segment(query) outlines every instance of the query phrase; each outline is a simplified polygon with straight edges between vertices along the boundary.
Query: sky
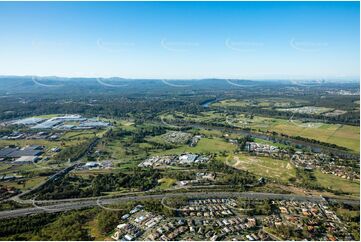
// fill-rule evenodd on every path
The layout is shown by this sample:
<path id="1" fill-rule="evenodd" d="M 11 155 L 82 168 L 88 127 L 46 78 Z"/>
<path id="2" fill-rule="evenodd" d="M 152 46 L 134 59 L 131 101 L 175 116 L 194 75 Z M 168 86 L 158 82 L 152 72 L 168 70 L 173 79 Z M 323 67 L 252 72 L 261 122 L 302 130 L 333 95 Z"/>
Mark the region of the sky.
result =
<path id="1" fill-rule="evenodd" d="M 105 77 L 183 79 L 214 78 L 281 79 L 328 78 L 354 78 L 359 76 L 360 68 L 360 10 L 359 2 L 0 2 L 0 75 L 24 75 L 82 77 L 100 76 Z"/>

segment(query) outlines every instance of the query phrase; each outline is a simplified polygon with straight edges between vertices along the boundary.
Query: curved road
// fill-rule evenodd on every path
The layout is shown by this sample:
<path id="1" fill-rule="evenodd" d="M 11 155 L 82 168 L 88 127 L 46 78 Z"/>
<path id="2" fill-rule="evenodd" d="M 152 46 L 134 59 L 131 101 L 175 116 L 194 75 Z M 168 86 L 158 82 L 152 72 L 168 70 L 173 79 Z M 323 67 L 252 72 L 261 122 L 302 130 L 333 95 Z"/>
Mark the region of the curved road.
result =
<path id="1" fill-rule="evenodd" d="M 0 211 L 0 219 L 7 218 L 16 217 L 34 214 L 43 213 L 51 213 L 63 211 L 67 211 L 71 210 L 84 208 L 89 207 L 100 206 L 96 203 L 100 203 L 102 205 L 107 205 L 124 202 L 133 201 L 138 201 L 146 199 L 162 199 L 165 197 L 169 197 L 186 196 L 189 198 L 221 197 L 239 197 L 253 199 L 258 199 L 262 200 L 267 199 L 274 199 L 291 200 L 300 201 L 323 202 L 327 202 L 323 197 L 309 196 L 304 196 L 288 194 L 259 193 L 249 192 L 188 192 L 186 193 L 176 193 L 158 194 L 144 195 L 136 196 L 136 195 L 112 198 L 105 198 L 101 200 L 97 200 L 93 198 L 88 200 L 80 200 L 70 201 L 67 198 L 66 202 L 62 200 L 58 200 L 56 204 L 41 206 L 41 207 L 35 203 L 33 203 L 34 207 L 19 209 L 4 211 Z M 355 204 L 359 204 L 359 201 L 355 200 L 353 201 L 347 201 Z"/>

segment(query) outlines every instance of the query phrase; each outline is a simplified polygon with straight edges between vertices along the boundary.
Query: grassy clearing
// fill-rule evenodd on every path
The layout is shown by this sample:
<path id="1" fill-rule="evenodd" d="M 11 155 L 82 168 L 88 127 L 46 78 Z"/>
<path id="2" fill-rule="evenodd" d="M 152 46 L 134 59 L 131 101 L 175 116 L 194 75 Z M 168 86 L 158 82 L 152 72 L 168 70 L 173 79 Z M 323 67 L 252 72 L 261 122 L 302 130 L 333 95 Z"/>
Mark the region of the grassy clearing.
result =
<path id="1" fill-rule="evenodd" d="M 26 180 L 25 183 L 21 184 L 17 184 L 19 183 L 15 181 L 7 182 L 1 182 L 0 184 L 11 187 L 14 187 L 21 190 L 21 191 L 25 191 L 30 189 L 45 181 L 48 178 L 45 176 L 38 176 Z"/>
<path id="2" fill-rule="evenodd" d="M 43 118 L 48 119 L 60 116 L 65 116 L 62 114 L 49 114 L 45 115 L 41 115 L 35 116 L 32 117 L 39 118 Z"/>
<path id="3" fill-rule="evenodd" d="M 86 230 L 87 228 L 92 238 L 96 241 L 110 241 L 112 240 L 105 235 L 103 235 L 99 229 L 98 222 L 96 218 L 86 223 L 85 228 Z"/>
<path id="4" fill-rule="evenodd" d="M 360 131 L 359 127 L 354 126 L 342 125 L 332 134 L 328 137 L 326 142 L 330 143 L 339 144 L 344 147 L 348 147 L 353 150 L 360 152 L 360 141 L 359 139 L 360 135 Z"/>
<path id="5" fill-rule="evenodd" d="M 163 178 L 159 180 L 158 183 L 160 184 L 159 187 L 160 190 L 163 190 L 171 188 L 176 182 L 176 179 L 170 178 Z"/>
<path id="6" fill-rule="evenodd" d="M 219 138 L 226 137 L 232 139 L 236 139 L 242 137 L 244 135 L 232 133 L 214 129 L 201 129 L 195 128 L 189 131 L 195 135 L 201 134 L 203 137 L 210 138 Z M 217 118 L 219 118 L 218 115 Z M 223 117 L 222 117 L 223 119 L 225 118 Z M 221 118 L 221 115 L 220 116 Z"/>
<path id="7" fill-rule="evenodd" d="M 360 196 L 360 182 L 352 181 L 345 179 L 329 174 L 323 174 L 321 171 L 317 170 L 314 173 L 316 177 L 318 183 L 322 186 L 330 189 L 337 192 L 344 192 L 349 193 L 358 197 Z"/>
<path id="8" fill-rule="evenodd" d="M 41 140 L 37 140 L 33 139 L 35 140 L 0 140 L 0 147 L 3 147 L 11 145 L 15 145 L 21 147 L 23 147 L 29 145 L 35 145 L 46 146 L 47 148 L 50 147 L 60 146 L 60 142 L 54 141 Z"/>
<path id="9" fill-rule="evenodd" d="M 166 144 L 169 142 L 166 142 L 164 138 L 160 135 L 156 136 L 150 136 L 145 138 L 146 141 L 153 142 L 159 144 Z"/>
<path id="10" fill-rule="evenodd" d="M 341 218 L 342 219 L 350 220 L 351 219 L 355 218 L 357 219 L 360 215 L 360 211 L 358 210 L 351 210 L 343 208 L 337 208 L 336 211 L 337 216 Z"/>
<path id="11" fill-rule="evenodd" d="M 183 114 L 185 120 L 193 121 L 198 122 L 202 122 L 217 123 L 217 122 L 221 123 L 225 120 L 226 116 L 225 114 L 219 113 L 212 111 L 208 111 L 210 112 L 202 112 L 198 115 L 188 114 Z"/>
<path id="12" fill-rule="evenodd" d="M 33 164 L 21 164 L 23 165 L 15 164 L 17 165 L 13 164 L 15 165 L 10 165 L 9 169 L 3 174 L 17 173 L 21 174 L 25 174 L 31 172 L 35 172 L 33 173 L 39 172 L 43 172 L 50 169 L 46 169 L 38 166 L 40 166 Z"/>
<path id="13" fill-rule="evenodd" d="M 290 162 L 283 160 L 278 160 L 266 157 L 262 157 L 250 156 L 246 154 L 242 153 L 241 154 L 237 154 L 230 158 L 227 162 L 230 165 L 238 169 L 246 170 L 260 177 L 266 177 L 272 180 L 276 180 L 284 182 L 288 182 L 288 179 L 296 176 L 296 170 Z"/>
<path id="14" fill-rule="evenodd" d="M 97 150 L 101 150 L 107 152 L 111 154 L 111 158 L 118 159 L 122 159 L 126 158 L 126 152 L 125 148 L 124 148 L 121 140 L 113 140 L 104 145 L 98 144 L 97 146 Z"/>
<path id="15" fill-rule="evenodd" d="M 245 100 L 227 99 L 228 100 L 223 100 L 218 102 L 212 103 L 211 106 L 218 107 L 245 107 L 250 105 L 250 102 Z"/>
<path id="16" fill-rule="evenodd" d="M 210 130 L 202 129 L 197 131 L 199 132 L 199 133 L 207 137 L 220 137 L 224 134 L 221 131 L 217 130 Z"/>
<path id="17" fill-rule="evenodd" d="M 359 146 L 360 144 L 360 131 L 359 127 L 355 126 L 334 124 L 324 124 L 318 125 L 317 123 L 313 126 L 308 126 L 302 125 L 302 123 L 298 121 L 294 123 L 291 122 L 287 123 L 283 122 L 272 127 L 271 130 L 281 133 L 287 134 L 293 136 L 299 136 L 333 144 L 347 148 L 359 152 L 360 150 Z"/>
<path id="18" fill-rule="evenodd" d="M 120 162 L 114 163 L 113 166 L 114 167 L 113 171 L 124 170 L 128 169 L 129 171 L 129 169 L 133 169 L 137 167 L 138 162 L 132 161 L 122 161 Z"/>
<path id="19" fill-rule="evenodd" d="M 134 161 L 134 159 L 144 158 L 147 154 L 147 151 L 153 148 L 152 144 L 146 143 L 135 143 L 130 146 L 127 147 L 123 140 L 113 140 L 109 142 L 108 141 L 105 145 L 101 144 L 97 144 L 96 150 L 99 150 L 103 152 L 107 152 L 108 154 L 103 157 L 104 159 L 119 160 L 126 161 L 126 162 L 130 161 Z"/>
<path id="20" fill-rule="evenodd" d="M 6 173 L 8 169 L 12 167 L 12 165 L 11 164 L 7 164 L 2 162 L 0 164 L 0 174 L 5 172 Z"/>
<path id="21" fill-rule="evenodd" d="M 126 120 L 116 120 L 116 123 L 115 128 L 120 128 L 125 130 L 132 131 L 136 129 L 136 127 L 134 127 L 134 122 Z"/>
<path id="22" fill-rule="evenodd" d="M 60 139 L 61 140 L 77 140 L 93 138 L 96 136 L 97 132 L 91 132 L 73 131 L 69 131 L 62 135 Z"/>
<path id="23" fill-rule="evenodd" d="M 236 146 L 232 144 L 227 142 L 220 138 L 202 138 L 195 147 L 189 147 L 188 145 L 184 145 L 177 148 L 172 149 L 163 151 L 158 151 L 153 155 L 170 154 L 175 154 L 188 153 L 186 152 L 193 153 L 216 153 L 225 151 L 228 152 L 233 152 L 236 148 Z"/>
<path id="24" fill-rule="evenodd" d="M 73 171 L 71 174 L 85 178 L 89 178 L 91 176 L 96 176 L 100 174 L 107 174 L 112 172 L 112 170 L 110 169 L 94 169 L 92 170 L 81 170 Z"/>

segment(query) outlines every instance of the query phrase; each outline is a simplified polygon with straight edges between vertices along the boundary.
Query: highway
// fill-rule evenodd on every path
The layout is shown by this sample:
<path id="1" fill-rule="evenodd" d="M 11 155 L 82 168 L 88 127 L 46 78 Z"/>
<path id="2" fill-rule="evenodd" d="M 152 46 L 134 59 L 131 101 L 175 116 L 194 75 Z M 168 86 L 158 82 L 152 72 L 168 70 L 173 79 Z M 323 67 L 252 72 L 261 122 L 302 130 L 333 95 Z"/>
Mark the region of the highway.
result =
<path id="1" fill-rule="evenodd" d="M 70 199 L 62 200 L 57 200 L 57 204 L 45 205 L 40 206 L 35 202 L 33 202 L 33 207 L 12 210 L 0 211 L 0 219 L 9 218 L 42 213 L 51 213 L 97 206 L 102 205 L 103 208 L 107 205 L 132 201 L 138 201 L 146 199 L 162 199 L 165 197 L 170 197 L 185 196 L 189 198 L 223 197 L 239 197 L 251 199 L 274 199 L 291 200 L 300 201 L 323 202 L 327 201 L 323 198 L 314 196 L 304 196 L 288 194 L 257 193 L 251 192 L 188 192 L 186 193 L 169 193 L 161 194 L 139 195 L 140 196 L 132 195 L 128 196 L 98 199 L 92 198 L 85 200 L 77 200 L 71 201 Z M 358 204 L 359 204 L 359 201 L 353 201 Z"/>
<path id="2" fill-rule="evenodd" d="M 23 192 L 15 196 L 8 199 L 6 200 L 12 200 L 16 202 L 24 204 L 29 203 L 29 200 L 24 200 L 20 198 L 27 194 L 28 194 L 35 191 L 39 189 L 43 186 L 49 182 L 54 180 L 61 176 L 63 176 L 65 175 L 78 166 L 81 162 L 81 157 L 79 157 L 79 159 L 69 164 L 70 165 L 64 168 L 65 169 L 60 170 L 54 174 L 50 176 L 44 181 L 40 183 L 36 186 L 29 190 Z M 84 153 L 90 152 L 88 151 L 93 148 L 96 143 L 99 139 L 96 139 L 90 144 Z"/>
<path id="3" fill-rule="evenodd" d="M 59 177 L 59 176 L 67 174 L 67 173 L 73 169 L 78 165 L 80 161 L 76 161 L 78 162 L 75 162 L 69 166 L 61 170 L 50 176 L 44 181 L 40 183 L 36 186 L 31 189 L 21 193 L 15 196 L 8 199 L 8 200 L 12 200 L 19 203 L 29 203 L 29 200 L 25 200 L 21 199 L 21 197 L 27 194 L 35 191 L 39 189 L 47 183 Z"/>
<path id="4" fill-rule="evenodd" d="M 33 207 L 12 210 L 0 211 L 0 219 L 18 217 L 28 215 L 43 213 L 50 213 L 66 211 L 90 207 L 98 206 L 103 208 L 107 205 L 131 201 L 140 201 L 146 199 L 162 199 L 166 197 L 170 197 L 185 196 L 189 198 L 221 197 L 241 197 L 255 200 L 260 199 L 291 200 L 300 201 L 323 202 L 341 202 L 353 205 L 360 205 L 360 200 L 343 200 L 331 198 L 330 199 L 319 196 L 312 196 L 288 194 L 261 193 L 249 192 L 219 192 L 208 190 L 198 192 L 194 191 L 181 192 L 175 193 L 174 190 L 168 193 L 158 194 L 149 194 L 142 192 L 136 192 L 124 194 L 118 197 L 97 197 L 79 198 L 55 200 L 42 200 L 38 201 L 28 200 L 23 200 L 21 197 L 29 193 L 38 189 L 50 181 L 64 175 L 76 167 L 80 163 L 80 159 L 69 166 L 50 177 L 42 183 L 30 190 L 8 199 L 23 204 L 29 204 Z M 206 187 L 215 189 L 217 187 L 212 185 Z"/>

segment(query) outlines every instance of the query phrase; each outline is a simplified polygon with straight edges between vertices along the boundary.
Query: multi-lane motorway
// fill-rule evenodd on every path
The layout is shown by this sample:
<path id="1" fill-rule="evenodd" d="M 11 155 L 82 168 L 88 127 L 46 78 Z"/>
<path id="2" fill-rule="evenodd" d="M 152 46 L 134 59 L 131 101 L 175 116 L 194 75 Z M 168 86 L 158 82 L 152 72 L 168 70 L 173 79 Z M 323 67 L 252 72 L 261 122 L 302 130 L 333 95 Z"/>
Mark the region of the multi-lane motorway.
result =
<path id="1" fill-rule="evenodd" d="M 45 204 L 41 203 L 41 205 L 35 202 L 32 203 L 33 207 L 11 210 L 0 212 L 0 219 L 5 218 L 16 217 L 41 213 L 51 213 L 97 206 L 104 208 L 108 205 L 124 202 L 133 201 L 138 201 L 146 199 L 161 199 L 168 197 L 186 196 L 190 198 L 219 197 L 240 197 L 252 199 L 274 199 L 291 200 L 300 201 L 323 202 L 327 201 L 323 197 L 309 196 L 305 196 L 289 194 L 258 193 L 250 192 L 188 192 L 186 193 L 166 193 L 162 194 L 136 195 L 131 195 L 119 197 L 107 198 L 99 199 L 101 198 L 93 198 L 78 200 L 80 199 L 74 199 L 58 200 L 53 204 Z M 359 204 L 359 200 L 347 200 L 355 205 Z"/>
<path id="2" fill-rule="evenodd" d="M 55 200 L 44 200 L 40 201 L 26 200 L 20 199 L 26 194 L 36 190 L 48 182 L 59 177 L 67 173 L 77 166 L 80 162 L 80 159 L 68 167 L 58 172 L 42 183 L 30 190 L 9 199 L 19 203 L 30 204 L 32 207 L 12 210 L 0 211 L 0 219 L 36 214 L 43 213 L 51 213 L 98 206 L 105 209 L 107 205 L 131 201 L 138 201 L 146 199 L 162 199 L 168 197 L 186 196 L 190 198 L 215 197 L 240 197 L 252 199 L 270 199 L 291 200 L 302 201 L 323 202 L 327 201 L 322 196 L 312 196 L 288 194 L 259 193 L 249 192 L 218 192 L 209 190 L 200 192 L 190 191 L 181 193 L 174 190 L 168 193 L 158 194 L 149 194 L 142 192 L 137 192 L 125 194 L 120 197 L 106 197 L 102 198 L 98 197 Z M 354 205 L 360 205 L 360 200 L 348 200 L 328 199 L 331 201 L 336 201 Z M 207 189 L 211 188 L 216 190 L 217 186 L 208 186 Z M 195 188 L 202 188 L 200 187 L 192 187 Z"/>

